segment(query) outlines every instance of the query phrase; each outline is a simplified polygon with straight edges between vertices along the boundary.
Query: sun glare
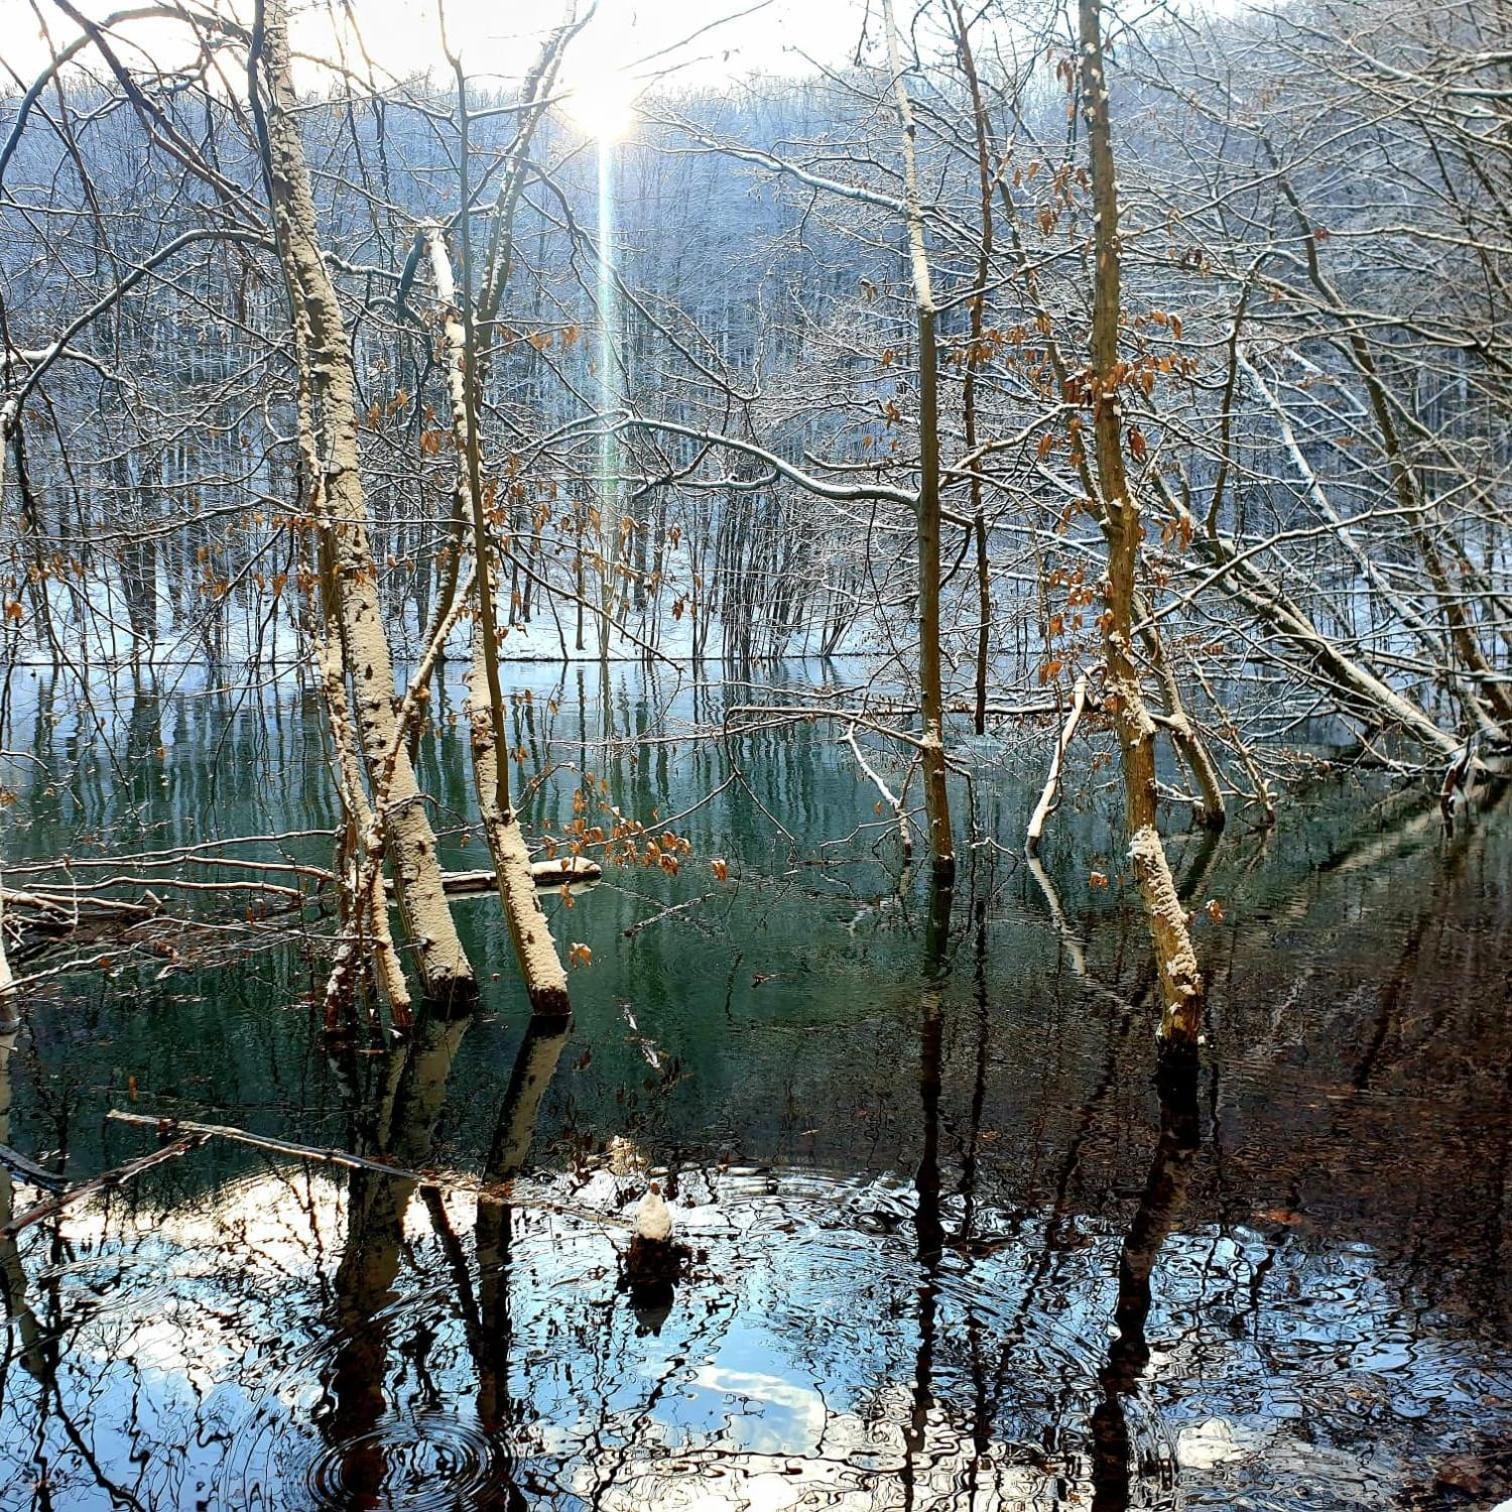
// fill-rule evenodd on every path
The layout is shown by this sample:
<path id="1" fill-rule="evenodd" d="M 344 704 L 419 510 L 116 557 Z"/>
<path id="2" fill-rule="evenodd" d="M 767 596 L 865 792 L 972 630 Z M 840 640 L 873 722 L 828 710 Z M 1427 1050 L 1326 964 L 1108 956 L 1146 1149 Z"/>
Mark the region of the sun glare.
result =
<path id="1" fill-rule="evenodd" d="M 602 66 L 577 73 L 563 102 L 568 116 L 586 134 L 601 141 L 619 140 L 629 134 L 636 119 L 635 104 L 637 92 L 633 82 L 627 74 L 611 66 Z"/>

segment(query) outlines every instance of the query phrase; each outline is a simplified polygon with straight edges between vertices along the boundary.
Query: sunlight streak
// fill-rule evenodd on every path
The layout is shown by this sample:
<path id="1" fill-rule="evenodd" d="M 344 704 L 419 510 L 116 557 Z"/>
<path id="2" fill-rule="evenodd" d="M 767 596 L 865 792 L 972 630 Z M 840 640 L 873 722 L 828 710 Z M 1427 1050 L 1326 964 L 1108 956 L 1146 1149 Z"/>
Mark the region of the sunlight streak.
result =
<path id="1" fill-rule="evenodd" d="M 581 131 L 602 143 L 619 141 L 629 135 L 636 122 L 635 104 L 638 94 L 634 81 L 621 69 L 606 65 L 590 67 L 578 73 L 563 102 L 566 113 Z"/>

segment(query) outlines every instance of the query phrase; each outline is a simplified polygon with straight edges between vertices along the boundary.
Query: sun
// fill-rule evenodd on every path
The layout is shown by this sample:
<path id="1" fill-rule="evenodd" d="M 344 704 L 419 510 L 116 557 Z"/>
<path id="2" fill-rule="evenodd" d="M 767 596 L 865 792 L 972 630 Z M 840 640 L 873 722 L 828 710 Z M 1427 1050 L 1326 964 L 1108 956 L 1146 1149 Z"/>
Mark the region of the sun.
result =
<path id="1" fill-rule="evenodd" d="M 563 101 L 566 114 L 585 134 L 602 142 L 619 140 L 628 135 L 635 124 L 637 90 L 633 80 L 621 70 L 607 64 L 576 70 Z"/>

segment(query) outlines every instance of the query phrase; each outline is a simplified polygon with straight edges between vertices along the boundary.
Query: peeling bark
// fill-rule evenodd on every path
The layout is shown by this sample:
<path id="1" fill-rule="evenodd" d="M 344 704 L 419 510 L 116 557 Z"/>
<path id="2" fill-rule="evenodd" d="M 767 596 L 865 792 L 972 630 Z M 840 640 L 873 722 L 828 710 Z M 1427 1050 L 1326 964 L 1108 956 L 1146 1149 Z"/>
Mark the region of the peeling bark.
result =
<path id="1" fill-rule="evenodd" d="M 1129 842 L 1129 854 L 1149 920 L 1161 982 L 1164 1007 L 1160 1030 L 1162 1039 L 1177 1041 L 1195 1037 L 1200 1020 L 1203 985 L 1183 906 L 1157 830 L 1150 823 L 1132 832 Z"/>
<path id="2" fill-rule="evenodd" d="M 299 134 L 291 75 L 286 0 L 268 0 L 260 54 L 267 78 L 266 133 L 267 167 L 280 257 L 289 286 L 294 319 L 302 329 L 313 394 L 319 406 L 323 490 L 333 567 L 331 586 L 340 627 L 345 670 L 351 679 L 353 720 L 374 783 L 373 806 L 382 821 L 399 904 L 426 993 L 441 1000 L 473 989 L 473 975 L 445 899 L 436 842 L 397 719 L 391 655 L 378 594 L 378 576 L 367 534 L 368 508 L 360 471 L 354 373 L 339 304 L 322 256 L 309 172 Z M 389 783 L 379 792 L 377 769 L 391 763 Z"/>
<path id="3" fill-rule="evenodd" d="M 1130 854 L 1146 914 L 1162 989 L 1161 1039 L 1169 1050 L 1196 1046 L 1202 1020 L 1203 984 L 1176 886 L 1157 828 L 1156 727 L 1144 700 L 1132 649 L 1142 528 L 1138 503 L 1130 489 L 1123 456 L 1122 411 L 1118 389 L 1118 348 L 1121 317 L 1121 248 L 1117 186 L 1101 28 L 1101 0 L 1078 0 L 1081 104 L 1087 129 L 1095 224 L 1091 371 L 1093 391 L 1093 430 L 1102 527 L 1108 551 L 1102 622 L 1106 676 L 1106 701 L 1119 743 Z"/>

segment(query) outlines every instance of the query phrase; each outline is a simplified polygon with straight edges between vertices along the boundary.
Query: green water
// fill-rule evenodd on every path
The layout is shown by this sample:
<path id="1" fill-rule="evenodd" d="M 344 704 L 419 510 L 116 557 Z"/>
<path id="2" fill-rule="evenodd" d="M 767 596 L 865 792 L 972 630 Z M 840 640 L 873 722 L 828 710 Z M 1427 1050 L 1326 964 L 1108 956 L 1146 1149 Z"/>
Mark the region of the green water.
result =
<path id="1" fill-rule="evenodd" d="M 288 1160 L 217 1140 L 22 1235 L 4 1251 L 9 1328 L 0 1370 L 0 1506 L 1208 1507 L 1477 1506 L 1511 1493 L 1512 1359 L 1505 1241 L 1512 831 L 1498 806 L 1446 839 L 1429 794 L 1356 779 L 1313 784 L 1267 836 L 1239 817 L 1217 846 L 1174 825 L 1171 844 L 1213 993 L 1197 1100 L 1157 1098 L 1147 940 L 1121 878 L 1114 795 L 1090 780 L 1054 818 L 1039 876 L 1017 854 L 1049 735 L 1026 763 L 994 739 L 961 739 L 977 833 L 945 920 L 899 858 L 874 790 L 822 724 L 719 739 L 726 711 L 756 693 L 633 668 L 616 671 L 606 716 L 595 670 L 514 669 L 513 740 L 549 778 L 525 805 L 532 830 L 563 830 L 591 772 L 598 798 L 689 838 L 681 870 L 617 869 L 571 905 L 549 901 L 556 938 L 593 953 L 570 977 L 576 1013 L 565 1039 L 529 1039 L 505 931 L 488 894 L 454 905 L 485 990 L 479 1012 L 384 1049 L 323 1036 L 321 912 L 270 915 L 255 894 L 160 895 L 194 927 L 77 940 L 17 960 L 33 981 L 9 1056 L 12 1146 L 78 1179 L 153 1149 L 154 1132 L 105 1120 L 110 1108 L 193 1119 L 378 1157 L 437 1175 L 438 1189 Z M 7 885 L 43 885 L 24 858 L 113 856 L 249 835 L 285 836 L 216 853 L 329 866 L 334 814 L 317 707 L 293 682 L 255 693 L 102 682 L 88 706 L 24 672 L 6 690 Z M 695 1259 L 670 1299 L 627 1294 L 619 1283 L 624 1233 L 594 1216 L 632 1213 L 655 1168 Z M 451 868 L 477 867 L 458 686 L 449 687 L 418 761 Z M 533 1124 L 527 1170 L 507 1207 L 479 1202 L 468 1184 Z M 535 1118 L 520 1115 L 525 1071 L 552 1070 Z M 43 1194 L 16 1182 L 16 1212 Z"/>

